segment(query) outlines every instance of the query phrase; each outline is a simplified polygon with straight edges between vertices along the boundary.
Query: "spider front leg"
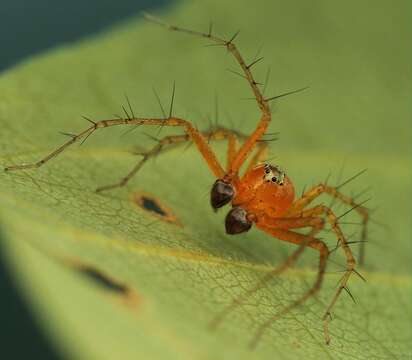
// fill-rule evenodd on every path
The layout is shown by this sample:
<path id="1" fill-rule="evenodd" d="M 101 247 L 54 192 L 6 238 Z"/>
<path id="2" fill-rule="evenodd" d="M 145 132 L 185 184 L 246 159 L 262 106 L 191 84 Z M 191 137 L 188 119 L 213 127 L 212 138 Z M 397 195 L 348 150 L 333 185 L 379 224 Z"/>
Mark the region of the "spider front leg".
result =
<path id="1" fill-rule="evenodd" d="M 160 126 L 182 127 L 186 133 L 196 145 L 198 149 L 214 175 L 219 178 L 223 177 L 225 173 L 216 156 L 201 133 L 193 127 L 189 121 L 174 117 L 170 117 L 166 119 L 152 119 L 138 118 L 118 119 L 104 120 L 93 122 L 93 125 L 78 134 L 71 137 L 71 139 L 43 158 L 36 162 L 28 164 L 14 165 L 5 167 L 5 171 L 12 171 L 39 168 L 50 160 L 58 155 L 71 145 L 93 134 L 96 130 L 108 127 L 120 125 L 137 125 Z"/>
<path id="2" fill-rule="evenodd" d="M 369 218 L 369 214 L 368 209 L 360 204 L 355 202 L 355 200 L 350 197 L 343 194 L 337 189 L 340 187 L 335 187 L 324 184 L 319 184 L 311 189 L 304 193 L 301 198 L 296 200 L 292 206 L 289 212 L 290 216 L 298 216 L 299 213 L 313 201 L 318 197 L 324 193 L 328 194 L 332 197 L 336 199 L 349 206 L 357 212 L 362 219 L 362 229 L 360 238 L 361 244 L 361 248 L 359 255 L 359 264 L 361 267 L 364 263 L 364 256 L 363 245 L 366 240 L 367 236 L 367 226 Z"/>
<path id="3" fill-rule="evenodd" d="M 303 90 L 301 89 L 269 98 L 264 98 L 262 91 L 258 87 L 259 83 L 255 79 L 251 71 L 252 66 L 257 63 L 260 59 L 253 61 L 249 64 L 245 62 L 234 41 L 238 34 L 236 32 L 229 41 L 212 34 L 211 27 L 208 33 L 205 33 L 168 24 L 146 13 L 144 17 L 148 20 L 164 27 L 172 31 L 181 32 L 191 35 L 207 39 L 218 45 L 224 46 L 232 55 L 241 68 L 243 75 L 252 91 L 255 98 L 261 114 L 260 119 L 253 133 L 249 136 L 238 150 L 230 163 L 225 179 L 229 181 L 238 176 L 238 172 L 258 143 L 259 141 L 266 132 L 271 120 L 271 114 L 269 102 L 275 99 Z"/>
<path id="4" fill-rule="evenodd" d="M 105 191 L 124 186 L 133 178 L 142 167 L 147 160 L 163 151 L 172 147 L 192 140 L 189 135 L 185 134 L 186 135 L 176 135 L 166 136 L 159 140 L 157 144 L 150 150 L 138 153 L 136 154 L 142 156 L 142 158 L 132 169 L 127 175 L 120 179 L 120 181 L 114 184 L 99 187 L 96 191 L 99 192 Z M 236 153 L 238 140 L 247 138 L 245 135 L 239 132 L 221 127 L 211 131 L 202 132 L 202 136 L 208 141 L 227 140 L 228 142 L 227 157 L 227 168 L 229 168 L 233 160 Z M 258 149 L 254 157 L 252 158 L 248 168 L 253 166 L 267 154 L 267 143 L 259 143 Z"/>
<path id="5" fill-rule="evenodd" d="M 124 186 L 134 177 L 144 164 L 148 160 L 152 157 L 157 155 L 166 149 L 192 140 L 192 138 L 187 134 L 183 135 L 169 135 L 159 139 L 156 145 L 150 150 L 138 153 L 136 154 L 142 156 L 142 158 L 132 169 L 127 175 L 120 179 L 120 181 L 114 184 L 113 184 L 100 187 L 95 191 L 100 192 Z M 219 129 L 201 133 L 201 134 L 208 142 L 212 140 L 228 140 L 227 160 L 230 165 L 236 151 L 237 143 L 237 136 L 243 136 L 239 134 L 224 128 L 217 128 Z"/>

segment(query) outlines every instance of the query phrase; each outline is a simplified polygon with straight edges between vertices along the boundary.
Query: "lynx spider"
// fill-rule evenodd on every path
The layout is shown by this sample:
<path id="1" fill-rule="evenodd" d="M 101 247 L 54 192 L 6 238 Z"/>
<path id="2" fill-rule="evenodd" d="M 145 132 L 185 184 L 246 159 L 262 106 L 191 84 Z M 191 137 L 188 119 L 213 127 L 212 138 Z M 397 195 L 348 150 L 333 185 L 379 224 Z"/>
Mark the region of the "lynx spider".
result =
<path id="1" fill-rule="evenodd" d="M 322 283 L 330 250 L 323 241 L 315 237 L 328 223 L 337 238 L 339 247 L 343 249 L 346 260 L 346 269 L 337 289 L 322 318 L 325 342 L 329 345 L 330 339 L 328 327 L 331 311 L 343 290 L 349 291 L 347 285 L 350 276 L 355 270 L 356 262 L 348 243 L 339 225 L 338 218 L 330 207 L 323 205 L 308 206 L 324 192 L 356 210 L 362 218 L 362 241 L 366 239 L 366 227 L 368 220 L 368 210 L 352 198 L 341 193 L 338 187 L 329 186 L 326 182 L 313 187 L 296 199 L 292 181 L 280 167 L 262 162 L 267 154 L 267 143 L 260 141 L 267 131 L 271 118 L 269 102 L 277 98 L 303 90 L 297 90 L 270 98 L 265 99 L 250 70 L 261 58 L 247 65 L 243 59 L 234 42 L 238 32 L 229 40 L 225 40 L 212 34 L 211 27 L 208 33 L 204 33 L 170 25 L 146 14 L 146 19 L 173 31 L 182 32 L 207 39 L 215 44 L 225 47 L 236 59 L 252 91 L 261 113 L 261 117 L 256 128 L 249 136 L 221 127 L 208 132 L 199 132 L 189 121 L 173 116 L 171 110 L 168 117 L 160 118 L 136 118 L 130 106 L 132 117 L 95 121 L 85 118 L 92 123 L 90 127 L 76 135 L 45 157 L 34 163 L 8 166 L 4 170 L 9 171 L 38 168 L 62 152 L 71 145 L 87 138 L 98 129 L 120 125 L 139 125 L 180 127 L 185 131 L 185 135 L 165 136 L 149 151 L 142 153 L 142 159 L 134 166 L 130 172 L 117 183 L 97 188 L 97 192 L 113 189 L 126 185 L 148 159 L 161 151 L 164 146 L 190 141 L 194 143 L 213 174 L 217 179 L 211 189 L 211 206 L 215 210 L 230 203 L 232 208 L 227 215 L 225 225 L 227 234 L 237 234 L 248 231 L 254 224 L 257 228 L 278 239 L 298 245 L 298 247 L 284 262 L 264 276 L 255 286 L 236 298 L 214 318 L 212 325 L 216 326 L 228 313 L 244 302 L 245 298 L 260 289 L 272 278 L 291 266 L 298 258 L 307 246 L 319 252 L 319 267 L 316 280 L 310 289 L 284 309 L 261 324 L 250 345 L 255 346 L 265 330 L 278 318 L 303 303 L 319 291 Z M 228 140 L 227 163 L 225 169 L 220 163 L 209 145 L 211 140 Z M 243 175 L 239 175 L 240 169 L 249 157 L 250 161 Z M 308 234 L 302 234 L 292 230 L 310 227 Z M 238 143 L 239 139 L 245 140 L 239 147 Z M 251 155 L 256 148 L 255 155 Z"/>

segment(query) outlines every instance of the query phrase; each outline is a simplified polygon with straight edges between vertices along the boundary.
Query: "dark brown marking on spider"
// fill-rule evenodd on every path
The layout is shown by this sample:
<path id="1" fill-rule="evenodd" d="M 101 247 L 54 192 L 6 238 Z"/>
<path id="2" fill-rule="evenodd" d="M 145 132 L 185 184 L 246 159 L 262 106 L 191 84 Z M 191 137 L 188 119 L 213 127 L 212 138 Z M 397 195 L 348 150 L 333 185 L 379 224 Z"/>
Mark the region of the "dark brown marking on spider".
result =
<path id="1" fill-rule="evenodd" d="M 148 193 L 144 192 L 135 192 L 132 196 L 133 203 L 137 205 L 142 209 L 151 215 L 166 222 L 174 224 L 182 228 L 182 225 L 178 218 L 173 214 L 171 210 L 158 199 L 154 196 Z"/>

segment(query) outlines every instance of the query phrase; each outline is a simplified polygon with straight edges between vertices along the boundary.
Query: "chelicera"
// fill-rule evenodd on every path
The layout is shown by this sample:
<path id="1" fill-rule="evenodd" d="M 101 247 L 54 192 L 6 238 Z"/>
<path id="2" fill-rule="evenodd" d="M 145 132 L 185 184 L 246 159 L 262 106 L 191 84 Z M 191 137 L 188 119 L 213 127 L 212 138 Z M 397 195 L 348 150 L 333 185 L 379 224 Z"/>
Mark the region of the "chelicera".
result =
<path id="1" fill-rule="evenodd" d="M 366 227 L 368 219 L 367 209 L 339 191 L 339 187 L 334 187 L 322 182 L 303 193 L 301 197 L 296 197 L 292 181 L 284 171 L 278 166 L 265 163 L 267 152 L 267 143 L 261 141 L 267 130 L 272 118 L 269 104 L 273 100 L 302 90 L 297 90 L 273 97 L 265 98 L 251 71 L 252 66 L 262 59 L 260 58 L 247 65 L 234 43 L 237 33 L 229 40 L 225 40 L 212 34 L 212 28 L 207 34 L 166 24 L 150 16 L 146 19 L 172 30 L 204 38 L 226 48 L 236 59 L 253 94 L 261 114 L 254 131 L 248 136 L 222 127 L 206 132 L 199 131 L 187 120 L 172 115 L 172 105 L 169 115 L 162 118 L 136 118 L 130 106 L 130 114 L 124 109 L 126 117 L 96 121 L 88 120 L 92 125 L 76 135 L 71 135 L 69 140 L 51 153 L 35 163 L 9 166 L 4 169 L 8 171 L 38 168 L 61 153 L 72 144 L 86 139 L 98 129 L 119 125 L 138 126 L 161 126 L 177 127 L 184 130 L 184 134 L 163 137 L 151 150 L 141 153 L 142 159 L 119 182 L 98 188 L 98 192 L 121 187 L 127 184 L 149 158 L 157 154 L 165 147 L 189 141 L 194 143 L 216 179 L 211 189 L 211 204 L 214 211 L 228 204 L 232 206 L 225 219 L 226 233 L 235 235 L 249 231 L 253 226 L 277 239 L 295 244 L 297 248 L 285 261 L 261 279 L 258 284 L 236 299 L 217 315 L 213 322 L 215 326 L 232 310 L 241 304 L 247 296 L 263 287 L 273 276 L 279 274 L 294 263 L 305 248 L 309 247 L 319 253 L 318 275 L 313 286 L 279 313 L 265 321 L 259 328 L 252 342 L 255 345 L 264 331 L 276 319 L 304 302 L 320 290 L 329 254 L 329 248 L 317 235 L 328 223 L 334 233 L 346 259 L 346 267 L 337 289 L 326 309 L 323 318 L 324 335 L 326 343 L 330 342 L 328 324 L 331 318 L 331 311 L 343 290 L 347 290 L 348 281 L 355 268 L 356 262 L 348 243 L 339 225 L 338 218 L 330 207 L 320 204 L 311 206 L 312 202 L 324 193 L 356 210 L 363 219 L 362 241 L 366 238 Z M 209 140 L 228 140 L 226 167 L 221 164 L 209 144 Z M 243 176 L 240 169 L 248 161 Z M 295 230 L 308 229 L 304 234 Z"/>
<path id="2" fill-rule="evenodd" d="M 259 164 L 250 168 L 241 178 L 236 177 L 229 181 L 224 179 L 218 179 L 213 186 L 211 192 L 211 206 L 215 210 L 231 202 L 233 208 L 227 215 L 225 222 L 226 230 L 227 234 L 237 234 L 248 231 L 254 222 L 258 228 L 264 227 L 267 218 L 280 218 L 285 213 L 292 204 L 294 199 L 294 188 L 292 183 L 283 170 L 276 166 L 268 164 Z"/>

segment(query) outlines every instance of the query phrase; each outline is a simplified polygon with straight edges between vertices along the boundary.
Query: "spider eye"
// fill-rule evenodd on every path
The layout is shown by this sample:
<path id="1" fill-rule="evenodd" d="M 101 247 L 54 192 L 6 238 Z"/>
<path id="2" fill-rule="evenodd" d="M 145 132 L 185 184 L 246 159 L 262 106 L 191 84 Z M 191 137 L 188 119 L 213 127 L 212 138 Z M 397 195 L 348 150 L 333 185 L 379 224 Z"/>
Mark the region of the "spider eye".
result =
<path id="1" fill-rule="evenodd" d="M 218 179 L 214 184 L 211 191 L 211 204 L 213 208 L 213 209 L 217 209 L 229 203 L 232 199 L 234 195 L 234 189 L 232 185 L 222 180 Z"/>
<path id="2" fill-rule="evenodd" d="M 247 232 L 252 226 L 252 222 L 247 219 L 247 212 L 243 208 L 239 207 L 235 207 L 227 214 L 225 222 L 226 233 L 231 234 L 238 234 L 243 232 Z"/>

